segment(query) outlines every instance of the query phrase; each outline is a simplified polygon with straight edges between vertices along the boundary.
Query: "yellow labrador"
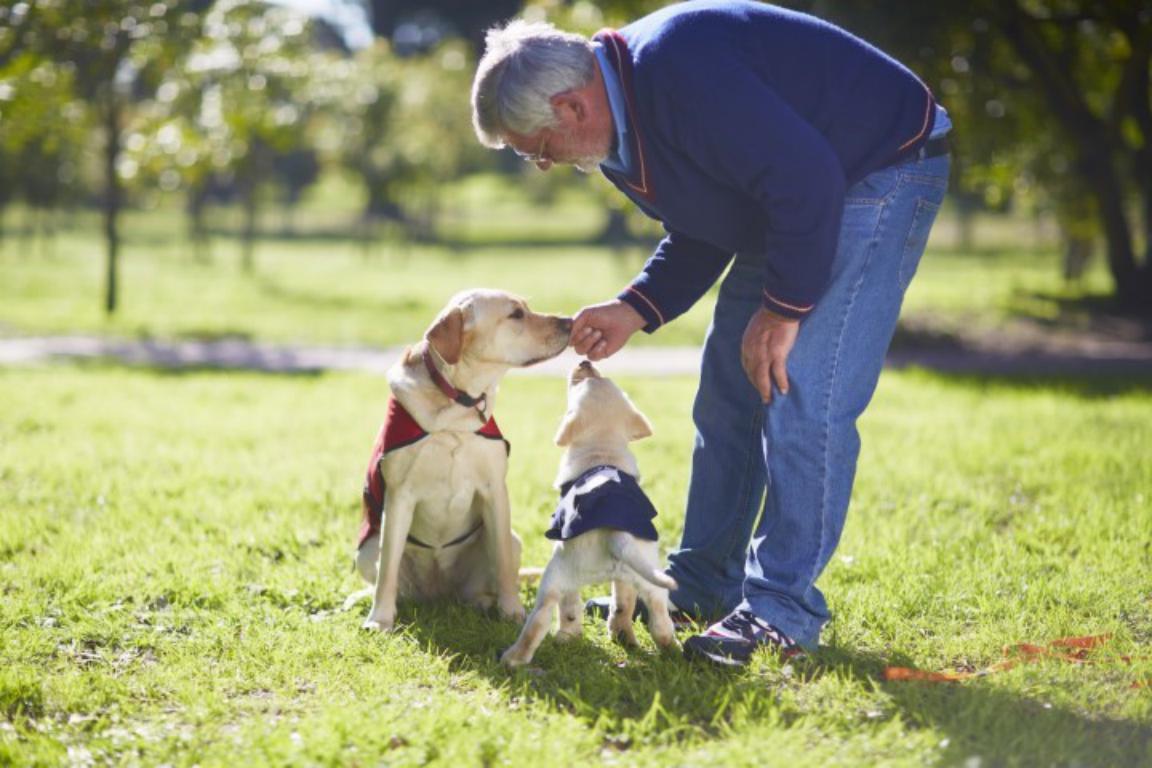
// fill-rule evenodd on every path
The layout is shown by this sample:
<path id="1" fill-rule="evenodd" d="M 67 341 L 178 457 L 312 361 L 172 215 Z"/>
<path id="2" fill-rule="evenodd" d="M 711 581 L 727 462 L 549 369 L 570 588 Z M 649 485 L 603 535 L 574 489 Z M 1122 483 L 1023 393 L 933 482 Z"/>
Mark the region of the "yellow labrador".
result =
<path id="1" fill-rule="evenodd" d="M 497 387 L 508 370 L 542 361 L 563 352 L 570 339 L 571 319 L 532 312 L 521 298 L 494 290 L 474 290 L 456 295 L 424 335 L 386 374 L 392 393 L 388 416 L 373 453 L 364 494 L 364 522 L 356 560 L 359 573 L 374 587 L 372 608 L 364 628 L 388 632 L 394 627 L 397 597 L 425 600 L 451 596 L 484 609 L 496 605 L 503 617 L 520 620 L 525 614 L 517 593 L 521 543 L 512 531 L 506 480 L 508 449 L 492 417 Z"/>
<path id="2" fill-rule="evenodd" d="M 631 646 L 636 644 L 632 621 L 638 592 L 648 607 L 650 635 L 661 648 L 675 646 L 674 628 L 668 610 L 668 591 L 677 585 L 660 567 L 656 531 L 651 521 L 657 513 L 639 487 L 639 469 L 627 443 L 652 435 L 650 423 L 611 380 L 603 377 L 591 363 L 584 360 L 569 376 L 568 410 L 556 436 L 556 443 L 565 448 L 556 482 L 563 496 L 547 536 L 557 540 L 552 556 L 543 573 L 535 605 L 516 643 L 504 652 L 500 661 L 511 668 L 529 663 L 550 627 L 553 608 L 559 605 L 560 625 L 556 639 L 565 640 L 582 634 L 580 587 L 611 580 L 613 596 L 608 628 L 615 638 Z"/>

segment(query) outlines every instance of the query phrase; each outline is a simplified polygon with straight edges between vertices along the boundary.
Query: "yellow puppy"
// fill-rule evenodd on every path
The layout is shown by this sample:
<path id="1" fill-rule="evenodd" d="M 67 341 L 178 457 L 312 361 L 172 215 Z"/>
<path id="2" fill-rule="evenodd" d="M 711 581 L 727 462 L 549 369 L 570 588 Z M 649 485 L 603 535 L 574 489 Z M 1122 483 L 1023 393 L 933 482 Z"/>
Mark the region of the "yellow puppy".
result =
<path id="1" fill-rule="evenodd" d="M 556 444 L 565 448 L 556 482 L 563 497 L 547 536 L 558 541 L 542 576 L 536 603 L 516 643 L 505 651 L 500 661 L 511 668 L 528 663 L 551 626 L 553 608 L 560 606 L 560 624 L 557 640 L 579 636 L 582 630 L 580 588 L 593 583 L 612 581 L 612 604 L 608 626 L 615 639 L 635 646 L 632 618 L 638 592 L 648 607 L 651 636 L 663 648 L 675 645 L 673 625 L 668 612 L 668 590 L 677 586 L 660 568 L 656 531 L 651 521 L 656 511 L 638 486 L 639 470 L 627 443 L 652 435 L 650 423 L 611 380 L 605 378 L 586 360 L 574 369 L 569 379 L 568 410 L 556 436 Z"/>

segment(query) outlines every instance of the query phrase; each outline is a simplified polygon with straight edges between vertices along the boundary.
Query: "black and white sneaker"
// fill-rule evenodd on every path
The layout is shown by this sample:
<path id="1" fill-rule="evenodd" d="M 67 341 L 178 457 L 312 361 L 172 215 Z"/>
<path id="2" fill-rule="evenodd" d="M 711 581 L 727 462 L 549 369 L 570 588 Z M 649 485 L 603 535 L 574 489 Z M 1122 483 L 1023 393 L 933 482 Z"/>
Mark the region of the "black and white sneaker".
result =
<path id="1" fill-rule="evenodd" d="M 758 647 L 769 647 L 785 658 L 793 658 L 803 655 L 803 651 L 795 641 L 775 627 L 746 610 L 736 610 L 719 622 L 710 626 L 703 634 L 691 637 L 683 645 L 684 655 L 690 659 L 699 659 L 725 666 L 746 666 Z"/>

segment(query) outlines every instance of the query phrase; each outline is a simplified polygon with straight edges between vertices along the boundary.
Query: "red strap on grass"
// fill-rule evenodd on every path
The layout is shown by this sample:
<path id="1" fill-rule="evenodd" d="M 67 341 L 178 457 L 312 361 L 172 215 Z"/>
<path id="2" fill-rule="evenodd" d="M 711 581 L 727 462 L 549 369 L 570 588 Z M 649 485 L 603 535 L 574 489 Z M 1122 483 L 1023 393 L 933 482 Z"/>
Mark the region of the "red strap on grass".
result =
<path id="1" fill-rule="evenodd" d="M 1091 651 L 1106 644 L 1111 635 L 1099 635 L 1061 638 L 1043 646 L 1025 643 L 1003 646 L 1003 660 L 982 670 L 954 672 L 935 672 L 905 667 L 886 667 L 882 675 L 885 681 L 901 681 L 914 680 L 932 682 L 962 682 L 1009 669 L 1020 663 L 1028 663 L 1051 659 L 1076 664 L 1086 664 L 1095 663 L 1089 657 Z M 1152 687 L 1152 680 L 1135 681 L 1130 687 L 1135 688 Z M 1134 657 L 1122 656 L 1124 663 L 1131 663 Z"/>

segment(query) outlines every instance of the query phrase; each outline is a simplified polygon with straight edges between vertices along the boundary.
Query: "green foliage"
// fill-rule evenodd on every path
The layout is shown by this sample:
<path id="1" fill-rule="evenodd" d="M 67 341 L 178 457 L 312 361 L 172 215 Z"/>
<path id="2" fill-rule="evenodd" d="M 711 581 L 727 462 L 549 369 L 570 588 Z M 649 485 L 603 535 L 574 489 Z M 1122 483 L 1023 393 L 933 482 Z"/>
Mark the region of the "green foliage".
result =
<path id="1" fill-rule="evenodd" d="M 0 370 L 0 762 L 14 766 L 89 761 L 217 765 L 490 764 L 763 765 L 765 753 L 794 765 L 959 765 L 975 758 L 992 765 L 1140 765 L 1152 756 L 1152 699 L 1131 683 L 1151 677 L 1152 603 L 1147 507 L 1152 468 L 1147 450 L 1152 406 L 1148 388 L 1120 382 L 963 379 L 911 372 L 886 374 L 861 430 L 865 448 L 845 538 L 822 582 L 835 612 L 821 651 L 805 662 L 783 664 L 765 655 L 749 671 L 723 674 L 659 656 L 641 629 L 642 649 L 625 653 L 588 619 L 583 640 L 565 646 L 546 639 L 531 671 L 507 675 L 496 663 L 496 652 L 516 638 L 517 627 L 453 605 L 401 606 L 402 630 L 389 638 L 360 632 L 365 605 L 339 612 L 343 597 L 358 586 L 349 564 L 364 463 L 387 393 L 376 376 L 290 377 L 50 367 Z M 503 385 L 496 413 L 513 444 L 510 484 L 515 526 L 525 541 L 525 564 L 544 564 L 550 544 L 541 536 L 556 498 L 550 484 L 560 452 L 549 441 L 565 406 L 562 381 L 512 376 Z M 689 462 L 691 380 L 625 379 L 621 383 L 655 423 L 656 436 L 635 444 L 666 548 L 676 541 Z M 887 663 L 933 669 L 982 668 L 999 661 L 1001 644 L 1109 632 L 1112 639 L 1091 665 L 1039 662 L 958 686 L 882 682 Z"/>

